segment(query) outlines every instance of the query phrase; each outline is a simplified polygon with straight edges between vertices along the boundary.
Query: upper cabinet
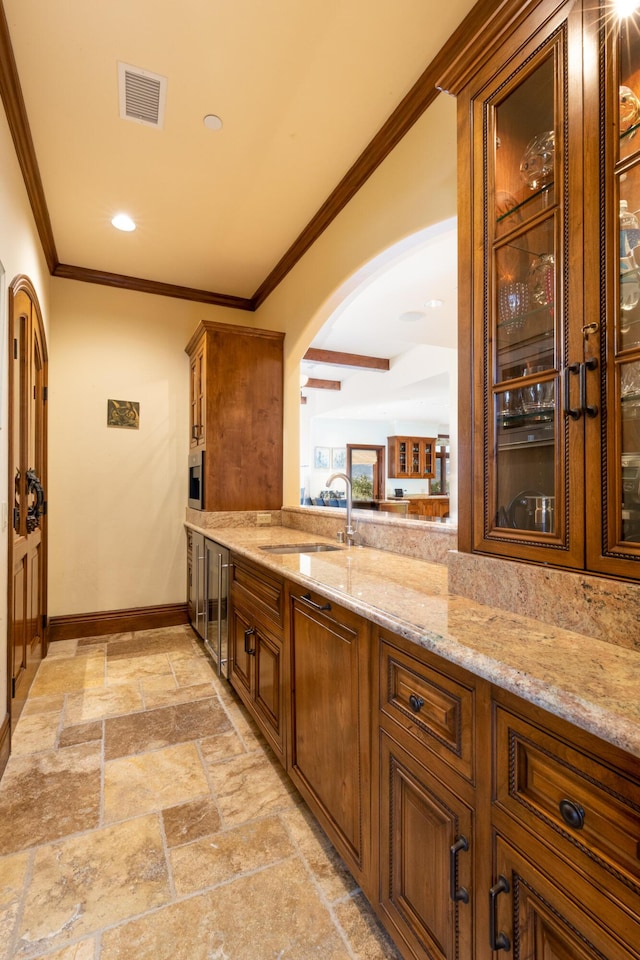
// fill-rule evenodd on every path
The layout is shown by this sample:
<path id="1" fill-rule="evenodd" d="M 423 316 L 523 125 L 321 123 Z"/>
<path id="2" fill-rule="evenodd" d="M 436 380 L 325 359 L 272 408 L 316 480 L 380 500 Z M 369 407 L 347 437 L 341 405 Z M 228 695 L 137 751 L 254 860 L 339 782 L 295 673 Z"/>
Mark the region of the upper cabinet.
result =
<path id="1" fill-rule="evenodd" d="M 200 324 L 186 347 L 190 362 L 190 446 L 203 449 L 204 511 L 276 510 L 282 507 L 283 445 L 283 333 L 205 321 Z"/>
<path id="2" fill-rule="evenodd" d="M 388 478 L 420 478 L 425 479 L 435 477 L 436 457 L 436 438 L 394 436 L 388 438 Z"/>
<path id="3" fill-rule="evenodd" d="M 457 94 L 459 115 L 460 383 L 471 381 L 472 390 L 460 396 L 460 461 L 459 548 L 633 578 L 640 576 L 640 164 L 640 13 L 619 21 L 609 5 L 541 2 L 509 32 L 491 24 L 475 70 L 467 64 L 442 84 Z"/>

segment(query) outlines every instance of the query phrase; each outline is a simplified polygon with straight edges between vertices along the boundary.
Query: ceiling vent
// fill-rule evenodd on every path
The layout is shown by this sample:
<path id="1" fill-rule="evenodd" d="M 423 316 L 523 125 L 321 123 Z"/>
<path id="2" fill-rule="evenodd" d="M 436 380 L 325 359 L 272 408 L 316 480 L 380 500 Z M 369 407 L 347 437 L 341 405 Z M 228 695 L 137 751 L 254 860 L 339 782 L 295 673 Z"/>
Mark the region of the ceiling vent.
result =
<path id="1" fill-rule="evenodd" d="M 119 114 L 122 119 L 129 119 L 141 124 L 161 129 L 163 127 L 166 98 L 167 78 L 130 65 L 118 62 Z"/>

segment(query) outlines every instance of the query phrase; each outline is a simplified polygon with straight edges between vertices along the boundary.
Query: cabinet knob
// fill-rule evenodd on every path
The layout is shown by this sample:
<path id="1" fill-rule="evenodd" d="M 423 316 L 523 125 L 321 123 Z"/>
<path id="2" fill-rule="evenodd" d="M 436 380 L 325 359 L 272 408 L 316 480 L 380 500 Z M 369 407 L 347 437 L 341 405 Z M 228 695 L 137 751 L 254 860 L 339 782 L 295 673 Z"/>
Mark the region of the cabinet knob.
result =
<path id="1" fill-rule="evenodd" d="M 574 829 L 579 830 L 583 828 L 585 819 L 585 811 L 580 805 L 567 799 L 562 799 L 559 804 L 559 810 L 564 823 L 568 826 Z"/>
<path id="2" fill-rule="evenodd" d="M 419 713 L 421 709 L 424 704 L 424 699 L 412 693 L 409 697 L 409 702 L 411 707 L 414 712 Z"/>

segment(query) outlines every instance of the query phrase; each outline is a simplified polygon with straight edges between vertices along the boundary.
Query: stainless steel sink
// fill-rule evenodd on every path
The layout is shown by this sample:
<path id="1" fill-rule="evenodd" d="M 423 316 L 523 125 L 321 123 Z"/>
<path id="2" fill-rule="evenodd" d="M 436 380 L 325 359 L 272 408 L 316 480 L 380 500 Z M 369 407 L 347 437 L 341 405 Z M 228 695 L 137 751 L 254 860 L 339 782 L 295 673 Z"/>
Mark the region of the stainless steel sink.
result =
<path id="1" fill-rule="evenodd" d="M 320 552 L 333 551 L 343 549 L 342 546 L 323 543 L 307 543 L 305 544 L 264 545 L 259 548 L 264 551 L 279 554 L 311 553 Z"/>

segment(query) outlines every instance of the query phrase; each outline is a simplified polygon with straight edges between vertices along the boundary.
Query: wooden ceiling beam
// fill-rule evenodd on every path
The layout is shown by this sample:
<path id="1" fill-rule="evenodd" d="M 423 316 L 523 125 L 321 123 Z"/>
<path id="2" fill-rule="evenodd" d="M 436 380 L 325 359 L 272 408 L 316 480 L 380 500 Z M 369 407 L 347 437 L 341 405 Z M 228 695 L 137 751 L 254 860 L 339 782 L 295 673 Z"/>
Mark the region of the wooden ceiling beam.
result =
<path id="1" fill-rule="evenodd" d="M 324 379 L 308 378 L 306 382 L 303 386 L 303 389 L 318 389 L 341 390 L 341 381 Z"/>
<path id="2" fill-rule="evenodd" d="M 338 365 L 350 367 L 361 368 L 383 371 L 387 371 L 391 368 L 389 359 L 373 357 L 336 351 L 325 350 L 314 348 L 309 348 L 303 357 L 303 360 L 322 363 L 330 365 Z"/>

